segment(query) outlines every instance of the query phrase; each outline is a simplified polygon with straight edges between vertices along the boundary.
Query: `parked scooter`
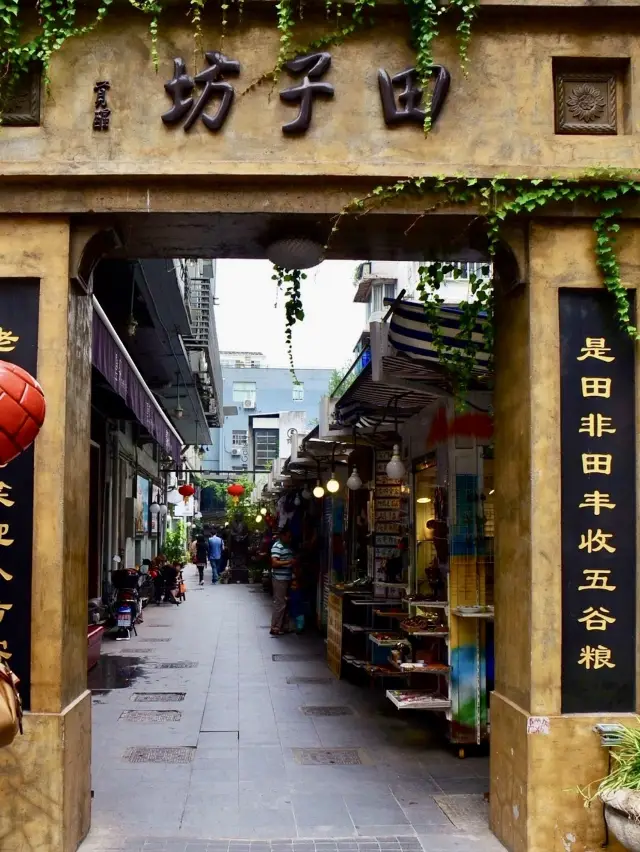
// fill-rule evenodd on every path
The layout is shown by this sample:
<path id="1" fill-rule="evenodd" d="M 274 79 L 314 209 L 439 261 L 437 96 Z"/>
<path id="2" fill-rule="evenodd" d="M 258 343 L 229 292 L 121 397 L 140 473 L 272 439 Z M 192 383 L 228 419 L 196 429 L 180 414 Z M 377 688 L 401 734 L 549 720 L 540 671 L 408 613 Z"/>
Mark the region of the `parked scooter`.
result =
<path id="1" fill-rule="evenodd" d="M 115 591 L 112 603 L 112 617 L 118 629 L 116 640 L 127 640 L 131 638 L 131 632 L 137 635 L 135 624 L 139 617 L 142 610 L 142 605 L 138 589 L 143 575 L 135 571 L 123 569 L 112 570 L 111 579 Z"/>

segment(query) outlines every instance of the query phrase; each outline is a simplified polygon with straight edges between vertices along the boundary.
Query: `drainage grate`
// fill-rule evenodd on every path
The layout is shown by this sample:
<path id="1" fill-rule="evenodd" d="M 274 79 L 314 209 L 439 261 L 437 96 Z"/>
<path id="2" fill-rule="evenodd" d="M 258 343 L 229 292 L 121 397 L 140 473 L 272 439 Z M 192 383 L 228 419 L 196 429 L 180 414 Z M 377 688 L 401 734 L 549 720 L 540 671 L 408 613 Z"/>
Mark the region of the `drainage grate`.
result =
<path id="1" fill-rule="evenodd" d="M 156 763 L 179 764 L 188 764 L 192 762 L 196 751 L 195 747 L 132 747 L 127 749 L 123 756 L 123 760 L 132 763 Z"/>
<path id="2" fill-rule="evenodd" d="M 279 661 L 292 662 L 301 661 L 319 661 L 325 658 L 316 654 L 272 654 L 272 661 Z"/>
<path id="3" fill-rule="evenodd" d="M 154 624 L 148 624 L 147 627 L 155 629 L 156 628 L 168 628 L 173 626 L 172 624 L 166 623 L 156 623 Z"/>
<path id="4" fill-rule="evenodd" d="M 325 684 L 333 682 L 334 679 L 329 677 L 298 676 L 291 676 L 286 678 L 286 683 L 291 685 L 316 684 Z"/>
<path id="5" fill-rule="evenodd" d="M 174 710 L 154 710 L 150 711 L 124 710 L 118 719 L 132 722 L 153 723 L 160 723 L 176 721 L 180 721 L 182 715 L 180 711 Z"/>
<path id="6" fill-rule="evenodd" d="M 438 795 L 434 796 L 435 801 L 456 828 L 466 832 L 473 832 L 482 829 L 488 830 L 489 814 L 489 805 L 483 794 L 455 794 L 451 795 Z"/>
<path id="7" fill-rule="evenodd" d="M 145 643 L 151 643 L 168 642 L 172 640 L 169 638 L 144 637 L 142 641 Z"/>
<path id="8" fill-rule="evenodd" d="M 134 693 L 131 700 L 138 702 L 179 702 L 185 700 L 186 693 L 182 692 L 159 692 L 155 693 Z"/>
<path id="9" fill-rule="evenodd" d="M 296 762 L 302 765 L 362 765 L 363 763 L 361 750 L 356 748 L 331 748 L 327 749 L 311 748 L 294 748 L 293 751 Z"/>
<path id="10" fill-rule="evenodd" d="M 302 712 L 305 716 L 325 717 L 333 717 L 353 715 L 353 710 L 347 706 L 313 706 L 305 705 L 300 708 Z"/>
<path id="11" fill-rule="evenodd" d="M 167 663 L 154 663 L 150 664 L 152 667 L 162 669 L 189 669 L 194 668 L 198 666 L 198 662 L 169 662 Z"/>

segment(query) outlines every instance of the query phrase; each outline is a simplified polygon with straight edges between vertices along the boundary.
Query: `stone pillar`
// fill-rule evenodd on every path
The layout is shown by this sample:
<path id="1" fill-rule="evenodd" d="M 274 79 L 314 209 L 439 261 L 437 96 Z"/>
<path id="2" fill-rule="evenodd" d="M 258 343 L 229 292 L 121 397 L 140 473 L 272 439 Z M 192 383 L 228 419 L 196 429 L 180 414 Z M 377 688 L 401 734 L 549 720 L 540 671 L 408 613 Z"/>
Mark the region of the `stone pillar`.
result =
<path id="1" fill-rule="evenodd" d="M 40 280 L 38 359 L 37 376 L 45 392 L 47 405 L 46 421 L 35 445 L 35 467 L 31 629 L 31 708 L 24 721 L 24 733 L 11 748 L 0 749 L 0 852 L 32 852 L 37 849 L 52 852 L 73 852 L 87 833 L 90 822 L 90 774 L 91 704 L 86 682 L 87 575 L 91 341 L 91 301 L 69 278 L 70 225 L 64 218 L 0 217 L 0 278 L 36 278 Z"/>
<path id="2" fill-rule="evenodd" d="M 491 699 L 491 828 L 511 852 L 594 852 L 605 840 L 602 807 L 597 803 L 587 809 L 575 789 L 607 774 L 607 755 L 592 727 L 599 722 L 635 723 L 635 715 L 561 714 L 562 601 L 559 288 L 602 288 L 594 256 L 595 236 L 589 221 L 579 223 L 542 222 L 530 225 L 526 264 L 521 275 L 527 282 L 501 299 L 498 311 L 496 391 L 495 395 L 496 449 L 496 568 L 495 607 L 496 687 Z M 640 228 L 632 223 L 624 226 L 618 241 L 624 281 L 637 282 Z M 613 837 L 608 849 L 621 849 Z M 538 724 L 528 724 L 531 717 L 541 717 Z"/>

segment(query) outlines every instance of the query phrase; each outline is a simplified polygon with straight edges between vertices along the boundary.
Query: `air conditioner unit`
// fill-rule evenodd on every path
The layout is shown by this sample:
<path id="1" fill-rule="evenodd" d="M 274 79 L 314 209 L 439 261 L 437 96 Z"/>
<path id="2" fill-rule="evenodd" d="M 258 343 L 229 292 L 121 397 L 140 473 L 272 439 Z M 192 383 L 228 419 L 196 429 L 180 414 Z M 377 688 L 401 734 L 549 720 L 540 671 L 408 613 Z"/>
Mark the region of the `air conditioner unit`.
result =
<path id="1" fill-rule="evenodd" d="M 231 456 L 235 457 L 239 457 L 241 454 L 241 450 L 237 447 L 235 447 L 231 449 Z"/>
<path id="2" fill-rule="evenodd" d="M 253 409 L 255 408 L 255 404 L 254 400 L 250 399 L 246 399 L 243 403 L 243 408 L 246 409 Z"/>

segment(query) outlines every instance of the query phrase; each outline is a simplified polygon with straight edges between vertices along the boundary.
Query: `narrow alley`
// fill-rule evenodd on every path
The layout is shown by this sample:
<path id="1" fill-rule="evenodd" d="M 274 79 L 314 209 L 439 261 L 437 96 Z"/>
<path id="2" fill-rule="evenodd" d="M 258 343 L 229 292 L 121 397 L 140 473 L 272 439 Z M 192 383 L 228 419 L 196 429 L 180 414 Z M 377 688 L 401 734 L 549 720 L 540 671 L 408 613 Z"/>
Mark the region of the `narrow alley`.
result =
<path id="1" fill-rule="evenodd" d="M 494 852 L 503 849 L 487 827 L 488 760 L 479 756 L 459 760 L 453 752 L 439 747 L 420 715 L 399 713 L 382 697 L 332 677 L 324 662 L 322 639 L 317 636 L 270 638 L 268 629 L 271 600 L 256 586 L 197 586 L 193 566 L 187 566 L 187 601 L 179 607 L 148 607 L 137 635 L 128 642 L 105 641 L 100 666 L 89 675 L 93 696 L 93 812 L 91 833 L 81 847 L 82 852 L 308 852 L 445 852 L 456 850 Z"/>

